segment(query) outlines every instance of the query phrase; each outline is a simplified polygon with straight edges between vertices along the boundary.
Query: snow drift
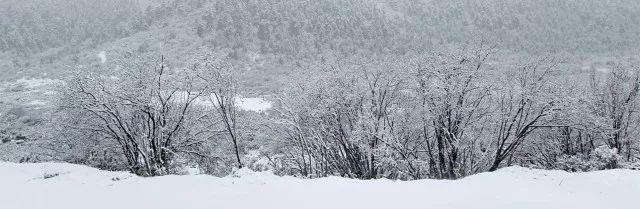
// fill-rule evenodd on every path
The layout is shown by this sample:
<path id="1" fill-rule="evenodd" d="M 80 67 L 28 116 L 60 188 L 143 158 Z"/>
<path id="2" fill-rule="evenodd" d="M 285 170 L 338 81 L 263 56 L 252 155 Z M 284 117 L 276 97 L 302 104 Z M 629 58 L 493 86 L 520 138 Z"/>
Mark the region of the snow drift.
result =
<path id="1" fill-rule="evenodd" d="M 280 177 L 265 172 L 261 173 L 241 170 L 230 176 L 223 178 L 202 175 L 143 178 L 124 172 L 109 172 L 78 165 L 57 163 L 21 164 L 0 162 L 0 208 L 7 209 L 118 209 L 139 208 L 168 209 L 208 209 L 213 208 L 230 209 L 237 208 L 284 209 L 323 208 L 365 209 L 384 208 L 394 209 L 413 208 L 429 208 L 492 209 L 511 208 L 518 209 L 541 208 L 620 209 L 640 207 L 640 203 L 637 198 L 640 194 L 640 172 L 629 170 L 613 170 L 583 173 L 537 170 L 519 167 L 509 167 L 496 172 L 479 174 L 455 181 L 445 180 L 424 180 L 407 182 L 386 180 L 363 181 L 334 177 L 308 180 L 291 177 Z"/>

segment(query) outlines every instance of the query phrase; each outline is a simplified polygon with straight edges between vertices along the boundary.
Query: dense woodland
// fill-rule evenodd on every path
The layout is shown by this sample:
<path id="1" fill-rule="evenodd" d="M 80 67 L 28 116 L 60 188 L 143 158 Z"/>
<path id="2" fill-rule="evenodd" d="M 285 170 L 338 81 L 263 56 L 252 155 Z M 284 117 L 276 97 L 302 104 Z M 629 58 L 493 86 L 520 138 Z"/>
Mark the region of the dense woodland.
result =
<path id="1" fill-rule="evenodd" d="M 188 167 L 196 167 L 206 174 L 225 175 L 237 167 L 272 171 L 277 174 L 313 178 L 334 175 L 362 179 L 455 179 L 512 165 L 577 172 L 619 168 L 640 169 L 640 99 L 640 64 L 636 53 L 640 42 L 640 3 L 629 0 L 594 1 L 540 1 L 462 0 L 451 2 L 423 0 L 400 1 L 342 0 L 299 1 L 245 0 L 181 0 L 165 1 L 107 0 L 57 0 L 35 1 L 11 0 L 0 2 L 0 98 L 0 159 L 25 162 L 66 161 L 111 170 L 127 170 L 143 177 L 185 173 Z M 270 101 L 271 109 L 255 111 L 238 107 L 242 97 L 255 97 Z M 51 84 L 39 89 L 14 81 L 20 78 L 51 79 Z M 29 99 L 45 104 L 33 105 Z"/>

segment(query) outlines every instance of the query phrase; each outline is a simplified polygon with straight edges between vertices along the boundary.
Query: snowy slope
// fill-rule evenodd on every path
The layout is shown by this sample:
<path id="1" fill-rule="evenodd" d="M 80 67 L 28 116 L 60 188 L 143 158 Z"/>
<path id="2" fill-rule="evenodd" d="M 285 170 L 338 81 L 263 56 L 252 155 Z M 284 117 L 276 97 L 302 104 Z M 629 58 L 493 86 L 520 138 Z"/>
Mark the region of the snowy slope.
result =
<path id="1" fill-rule="evenodd" d="M 155 209 L 256 208 L 263 209 L 346 208 L 390 208 L 394 209 L 411 208 L 452 208 L 485 209 L 515 208 L 519 209 L 536 208 L 624 209 L 640 208 L 640 171 L 614 170 L 575 174 L 558 171 L 533 170 L 519 167 L 506 168 L 493 173 L 480 174 L 456 181 L 440 180 L 426 180 L 407 182 L 384 180 L 361 181 L 335 177 L 309 180 L 286 177 L 278 177 L 268 173 L 258 173 L 241 170 L 231 177 L 219 178 L 204 175 L 194 176 L 169 176 L 153 178 L 140 178 L 124 172 L 108 172 L 77 165 L 49 163 L 39 164 L 17 164 L 0 162 L 0 209 L 83 209 L 87 208 L 102 209 L 151 208 Z"/>

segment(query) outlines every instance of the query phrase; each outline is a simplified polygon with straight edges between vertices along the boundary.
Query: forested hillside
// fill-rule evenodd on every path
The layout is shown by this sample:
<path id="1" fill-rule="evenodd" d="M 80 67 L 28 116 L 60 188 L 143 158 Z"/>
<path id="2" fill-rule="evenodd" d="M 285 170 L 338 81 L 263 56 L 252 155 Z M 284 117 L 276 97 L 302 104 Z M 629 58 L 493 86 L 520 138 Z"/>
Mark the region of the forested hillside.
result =
<path id="1" fill-rule="evenodd" d="M 0 24 L 0 51 L 4 52 L 2 63 L 4 71 L 25 71 L 29 74 L 37 74 L 41 71 L 60 71 L 68 64 L 87 64 L 95 51 L 117 47 L 113 53 L 117 55 L 135 50 L 154 49 L 155 44 L 164 43 L 163 49 L 170 51 L 187 51 L 191 48 L 204 46 L 220 50 L 230 50 L 236 58 L 259 55 L 264 56 L 315 58 L 322 54 L 352 54 L 356 53 L 393 54 L 420 53 L 451 44 L 463 44 L 483 40 L 500 46 L 502 50 L 522 52 L 565 52 L 581 54 L 602 53 L 623 53 L 637 48 L 639 35 L 640 7 L 637 2 L 630 0 L 596 1 L 513 1 L 491 0 L 482 1 L 460 0 L 449 2 L 423 0 L 405 1 L 371 1 L 367 0 L 349 1 L 334 0 L 310 1 L 215 1 L 193 0 L 158 1 L 114 0 L 106 1 L 82 0 L 66 0 L 24 1 L 2 1 Z"/>

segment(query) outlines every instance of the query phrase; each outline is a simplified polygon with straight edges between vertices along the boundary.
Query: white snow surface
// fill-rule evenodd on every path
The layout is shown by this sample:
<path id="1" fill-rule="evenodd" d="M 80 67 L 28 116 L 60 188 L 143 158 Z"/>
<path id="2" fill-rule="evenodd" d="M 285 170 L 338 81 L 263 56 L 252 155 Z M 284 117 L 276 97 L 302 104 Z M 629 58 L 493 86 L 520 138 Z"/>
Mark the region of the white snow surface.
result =
<path id="1" fill-rule="evenodd" d="M 107 61 L 106 52 L 104 51 L 100 51 L 97 55 L 100 60 L 101 63 L 105 63 Z"/>
<path id="2" fill-rule="evenodd" d="M 7 209 L 147 209 L 309 209 L 403 209 L 407 208 L 434 209 L 572 209 L 637 209 L 640 204 L 640 171 L 624 170 L 613 170 L 584 173 L 569 173 L 562 171 L 537 170 L 520 167 L 508 167 L 492 173 L 484 173 L 457 180 L 423 180 L 406 182 L 386 180 L 357 180 L 334 177 L 315 179 L 300 179 L 292 177 L 279 177 L 267 172 L 254 172 L 247 170 L 239 170 L 233 175 L 221 178 L 204 175 L 174 176 L 143 178 L 124 172 L 109 172 L 78 165 L 58 163 L 22 164 L 0 162 L 0 208 Z"/>
<path id="3" fill-rule="evenodd" d="M 264 112 L 272 108 L 272 103 L 262 98 L 251 98 L 237 97 L 236 99 L 235 97 L 236 106 L 243 110 L 248 111 L 260 112 Z"/>
<path id="4" fill-rule="evenodd" d="M 240 110 L 257 112 L 261 113 L 266 111 L 272 108 L 272 103 L 269 101 L 259 97 L 242 97 L 241 95 L 234 98 L 235 106 Z M 213 96 L 210 97 L 205 96 L 197 98 L 194 102 L 194 104 L 199 106 L 208 107 L 218 106 L 218 104 L 215 100 Z M 180 92 L 180 98 L 186 98 L 187 96 L 186 92 Z"/>
<path id="5" fill-rule="evenodd" d="M 62 83 L 63 81 L 55 79 L 43 78 L 21 78 L 16 81 L 17 84 L 24 85 L 26 88 L 31 89 L 35 89 L 40 88 L 46 86 L 54 85 Z"/>

